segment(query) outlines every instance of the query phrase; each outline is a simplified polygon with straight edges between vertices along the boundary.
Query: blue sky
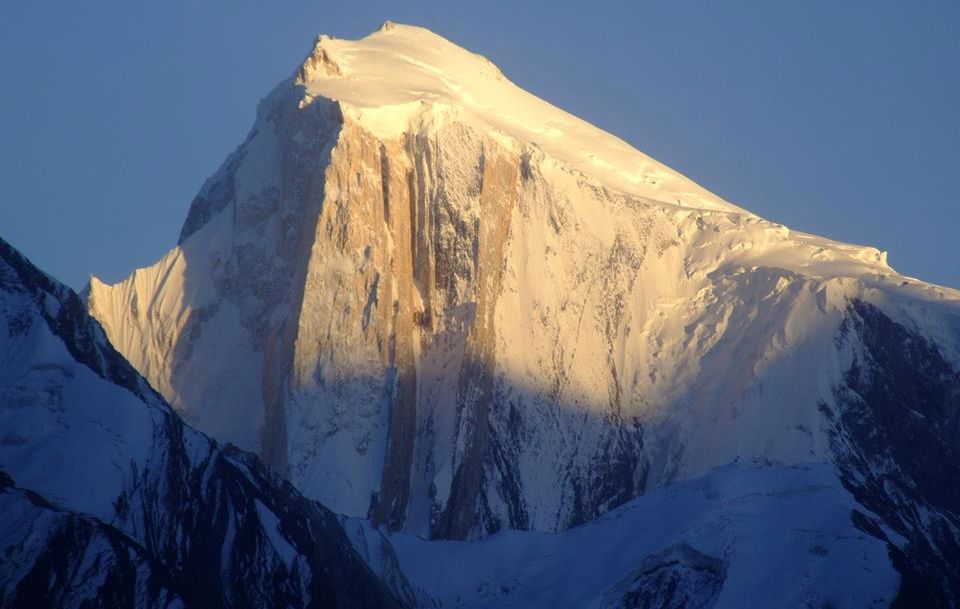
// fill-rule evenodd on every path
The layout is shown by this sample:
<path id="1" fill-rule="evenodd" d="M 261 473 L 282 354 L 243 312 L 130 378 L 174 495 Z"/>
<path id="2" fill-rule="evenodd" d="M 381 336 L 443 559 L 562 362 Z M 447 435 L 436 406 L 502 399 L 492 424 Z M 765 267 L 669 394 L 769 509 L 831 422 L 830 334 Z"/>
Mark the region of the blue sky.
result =
<path id="1" fill-rule="evenodd" d="M 111 282 L 155 260 L 173 246 L 193 195 L 250 128 L 258 100 L 295 69 L 319 32 L 353 39 L 376 29 L 384 19 L 422 25 L 494 61 L 515 83 L 615 134 L 729 200 L 792 228 L 889 250 L 891 264 L 902 273 L 960 288 L 960 257 L 955 246 L 960 219 L 960 197 L 954 183 L 960 171 L 960 2 L 740 2 L 445 2 L 115 2 L 90 2 L 5 3 L 0 10 L 0 234 L 49 272 L 78 289 L 91 273 Z"/>

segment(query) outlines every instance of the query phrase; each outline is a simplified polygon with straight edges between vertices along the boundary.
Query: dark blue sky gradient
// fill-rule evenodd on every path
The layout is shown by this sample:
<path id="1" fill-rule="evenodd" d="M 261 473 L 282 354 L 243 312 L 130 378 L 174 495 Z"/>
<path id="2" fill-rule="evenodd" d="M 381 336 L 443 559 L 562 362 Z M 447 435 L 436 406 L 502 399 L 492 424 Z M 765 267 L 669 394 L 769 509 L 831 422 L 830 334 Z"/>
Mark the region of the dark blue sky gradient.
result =
<path id="1" fill-rule="evenodd" d="M 0 10 L 0 235 L 57 277 L 79 289 L 91 273 L 112 282 L 153 261 L 173 246 L 193 194 L 251 127 L 257 101 L 295 69 L 319 32 L 355 39 L 377 28 L 385 18 L 426 26 L 466 48 L 487 55 L 518 85 L 617 135 L 731 201 L 792 228 L 889 250 L 891 264 L 902 273 L 960 288 L 960 258 L 956 248 L 960 203 L 955 183 L 960 175 L 960 2 L 575 2 L 318 2 L 97 2 L 4 3 Z"/>

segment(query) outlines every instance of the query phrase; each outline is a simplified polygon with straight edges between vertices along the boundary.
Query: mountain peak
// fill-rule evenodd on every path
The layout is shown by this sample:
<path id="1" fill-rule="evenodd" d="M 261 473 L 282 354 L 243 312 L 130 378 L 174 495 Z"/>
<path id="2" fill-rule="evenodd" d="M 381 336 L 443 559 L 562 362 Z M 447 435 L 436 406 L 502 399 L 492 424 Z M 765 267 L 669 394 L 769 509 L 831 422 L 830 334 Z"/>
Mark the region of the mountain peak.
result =
<path id="1" fill-rule="evenodd" d="M 321 34 L 316 39 L 313 50 L 304 61 L 299 70 L 297 77 L 298 81 L 306 83 L 319 78 L 323 75 L 330 76 L 338 76 L 342 75 L 339 65 L 330 56 L 327 49 L 329 42 L 333 39 L 325 34 Z"/>
<path id="2" fill-rule="evenodd" d="M 533 95 L 511 82 L 491 60 L 458 46 L 428 29 L 386 21 L 378 30 L 359 40 L 347 40 L 321 35 L 297 73 L 296 84 L 304 87 L 308 98 L 325 98 L 339 102 L 346 115 L 382 140 L 420 131 L 424 125 L 437 126 L 459 121 L 519 148 L 533 147 L 565 169 L 596 180 L 599 187 L 676 206 L 735 213 L 746 212 L 649 157 L 622 140 Z"/>
<path id="3" fill-rule="evenodd" d="M 422 28 L 390 24 L 358 41 L 321 36 L 298 74 L 265 98 L 249 136 L 196 195 L 178 247 L 114 287 L 92 281 L 88 305 L 110 338 L 163 396 L 197 428 L 259 455 L 303 492 L 340 513 L 420 537 L 471 539 L 510 529 L 558 531 L 586 523 L 633 499 L 645 523 L 665 523 L 643 554 L 622 563 L 602 606 L 621 606 L 641 591 L 731 591 L 745 589 L 733 576 L 756 563 L 720 537 L 706 548 L 708 519 L 727 537 L 732 517 L 763 540 L 780 538 L 736 498 L 769 496 L 775 490 L 749 470 L 778 467 L 768 478 L 790 502 L 760 508 L 780 527 L 791 514 L 817 521 L 816 538 L 793 540 L 795 569 L 776 567 L 778 595 L 803 573 L 848 566 L 862 548 L 842 550 L 821 540 L 849 538 L 852 527 L 873 538 L 873 560 L 841 582 L 896 585 L 891 558 L 917 589 L 939 589 L 952 607 L 959 554 L 953 532 L 960 496 L 946 480 L 960 470 L 954 413 L 960 412 L 960 294 L 896 275 L 878 249 L 831 242 L 743 212 L 621 141 L 510 83 L 491 62 Z M 485 575 L 464 587 L 486 596 L 479 602 L 537 605 Z M 649 504 L 658 488 L 704 477 L 680 503 Z M 830 489 L 797 513 L 797 489 Z M 614 514 L 605 521 L 635 532 L 639 520 Z M 778 606 L 800 605 L 799 596 L 779 596 Z M 541 550 L 508 542 L 525 557 Z M 495 555 L 496 572 L 517 573 Z M 699 534 L 670 539 L 669 528 Z M 604 556 L 625 556 L 601 541 Z M 585 595 L 562 605 L 588 606 Z M 387 556 L 372 544 L 366 556 Z M 929 512 L 929 522 L 908 515 Z"/>

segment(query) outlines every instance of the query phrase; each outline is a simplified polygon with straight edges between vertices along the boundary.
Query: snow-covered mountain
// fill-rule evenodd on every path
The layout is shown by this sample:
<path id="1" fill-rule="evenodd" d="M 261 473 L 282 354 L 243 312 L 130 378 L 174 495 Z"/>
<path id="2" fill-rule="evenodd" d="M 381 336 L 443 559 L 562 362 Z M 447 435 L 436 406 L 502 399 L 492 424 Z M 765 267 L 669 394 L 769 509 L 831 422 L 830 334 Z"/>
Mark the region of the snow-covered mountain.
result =
<path id="1" fill-rule="evenodd" d="M 320 37 L 304 63 L 261 102 L 252 132 L 194 199 L 176 247 L 155 264 L 112 286 L 92 280 L 87 303 L 114 345 L 188 421 L 218 439 L 258 453 L 302 492 L 339 512 L 422 537 L 472 540 L 506 528 L 550 532 L 591 521 L 631 499 L 680 482 L 706 479 L 728 465 L 826 468 L 854 502 L 852 526 L 887 545 L 902 596 L 950 606 L 960 601 L 960 293 L 899 275 L 875 248 L 848 245 L 790 230 L 728 203 L 623 142 L 515 87 L 489 62 L 426 30 L 389 23 L 359 42 Z M 676 543 L 697 548 L 695 535 L 671 540 L 683 557 L 695 556 Z"/>
<path id="2" fill-rule="evenodd" d="M 38 270 L 0 239 L 0 513 L 0 607 L 406 607 L 413 599 L 405 581 L 396 577 L 388 590 L 355 551 L 335 515 L 265 470 L 257 458 L 231 447 L 222 447 L 187 426 L 112 347 L 77 295 Z"/>

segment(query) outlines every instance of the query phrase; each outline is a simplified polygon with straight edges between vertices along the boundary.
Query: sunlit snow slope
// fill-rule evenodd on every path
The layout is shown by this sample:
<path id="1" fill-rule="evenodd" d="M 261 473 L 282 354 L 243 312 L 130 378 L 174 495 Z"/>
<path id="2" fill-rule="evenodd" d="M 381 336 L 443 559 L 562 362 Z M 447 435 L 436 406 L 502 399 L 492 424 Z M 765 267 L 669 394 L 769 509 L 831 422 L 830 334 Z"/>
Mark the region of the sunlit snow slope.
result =
<path id="1" fill-rule="evenodd" d="M 906 551 L 902 572 L 950 573 L 955 560 L 958 497 L 937 488 L 959 482 L 957 370 L 960 366 L 960 293 L 896 274 L 878 249 L 844 244 L 789 230 L 731 205 L 615 138 L 518 89 L 487 61 L 424 29 L 391 24 L 357 42 L 321 37 L 299 70 L 262 101 L 251 134 L 196 195 L 176 249 L 112 287 L 93 279 L 88 304 L 114 344 L 189 421 L 218 438 L 258 452 L 302 490 L 340 512 L 431 538 L 475 538 L 505 528 L 553 531 L 584 523 L 655 487 L 706 475 L 723 464 L 831 464 L 850 491 L 885 523 L 872 530 Z M 927 457 L 911 453 L 911 438 L 926 437 Z"/>
<path id="2" fill-rule="evenodd" d="M 619 139 L 513 85 L 488 59 L 463 49 L 425 29 L 386 22 L 381 30 L 359 41 L 340 40 L 321 35 L 301 74 L 308 98 L 318 96 L 339 101 L 346 112 L 380 138 L 395 138 L 412 129 L 436 129 L 455 121 L 490 134 L 532 145 L 573 172 L 597 178 L 606 186 L 634 195 L 689 207 L 726 211 L 742 211 Z"/>

